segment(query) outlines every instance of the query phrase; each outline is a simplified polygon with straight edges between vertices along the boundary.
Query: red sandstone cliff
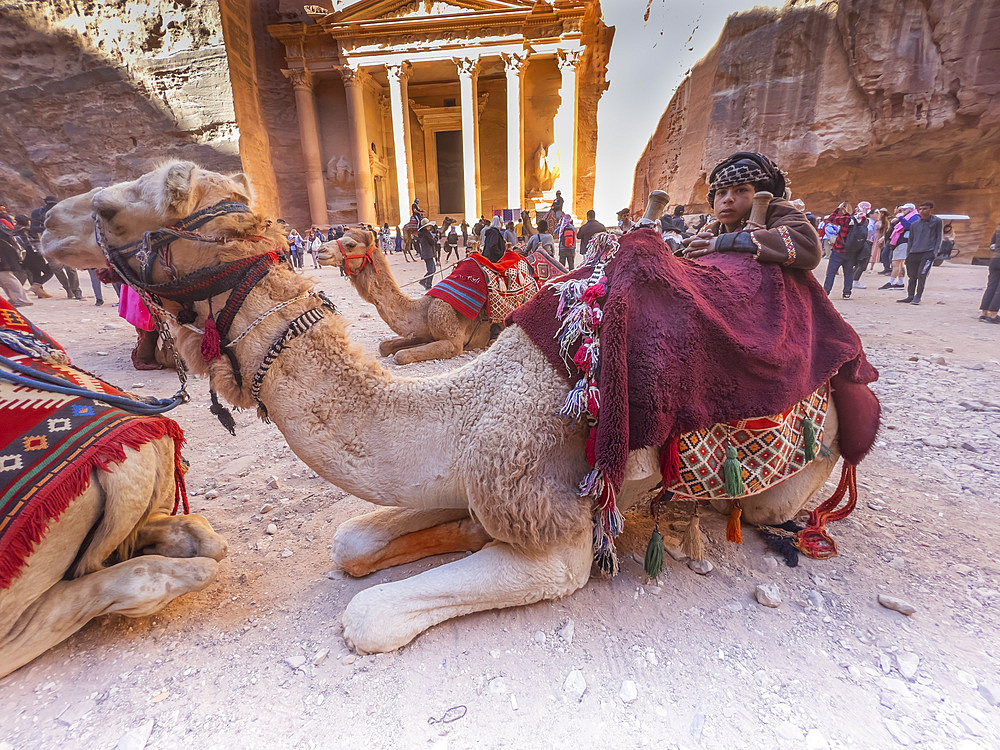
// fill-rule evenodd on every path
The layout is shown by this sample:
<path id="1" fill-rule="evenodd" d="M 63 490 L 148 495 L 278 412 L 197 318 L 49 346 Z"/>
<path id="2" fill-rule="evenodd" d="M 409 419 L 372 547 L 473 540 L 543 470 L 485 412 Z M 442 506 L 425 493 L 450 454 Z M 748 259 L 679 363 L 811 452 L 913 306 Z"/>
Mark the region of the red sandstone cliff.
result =
<path id="1" fill-rule="evenodd" d="M 842 200 L 869 200 L 874 206 L 894 206 L 905 201 L 934 200 L 937 213 L 963 213 L 972 216 L 971 222 L 955 222 L 957 239 L 965 260 L 976 250 L 983 255 L 1000 215 L 1000 2 L 996 0 L 957 0 L 947 3 L 900 0 L 842 0 L 838 3 L 792 2 L 780 11 L 755 10 L 730 17 L 715 47 L 696 66 L 674 94 L 636 167 L 632 206 L 640 209 L 649 189 L 666 189 L 674 202 L 686 203 L 691 211 L 705 211 L 706 175 L 721 158 L 736 150 L 755 150 L 770 154 L 789 175 L 791 191 L 816 213 L 826 213 Z"/>

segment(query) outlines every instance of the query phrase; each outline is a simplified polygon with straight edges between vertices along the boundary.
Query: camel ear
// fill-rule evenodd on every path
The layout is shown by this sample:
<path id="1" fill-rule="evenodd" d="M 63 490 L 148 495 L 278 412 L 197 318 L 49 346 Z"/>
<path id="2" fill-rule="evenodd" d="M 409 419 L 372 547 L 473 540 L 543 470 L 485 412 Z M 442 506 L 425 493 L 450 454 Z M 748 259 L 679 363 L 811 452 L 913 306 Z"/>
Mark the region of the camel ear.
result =
<path id="1" fill-rule="evenodd" d="M 168 208 L 173 215 L 187 215 L 193 200 L 195 180 L 194 174 L 197 167 L 193 162 L 178 162 L 170 167 L 165 178 L 165 191 Z"/>
<path id="2" fill-rule="evenodd" d="M 253 191 L 249 176 L 241 172 L 231 176 L 231 178 L 236 186 L 235 197 L 242 202 L 248 204 L 253 200 Z"/>

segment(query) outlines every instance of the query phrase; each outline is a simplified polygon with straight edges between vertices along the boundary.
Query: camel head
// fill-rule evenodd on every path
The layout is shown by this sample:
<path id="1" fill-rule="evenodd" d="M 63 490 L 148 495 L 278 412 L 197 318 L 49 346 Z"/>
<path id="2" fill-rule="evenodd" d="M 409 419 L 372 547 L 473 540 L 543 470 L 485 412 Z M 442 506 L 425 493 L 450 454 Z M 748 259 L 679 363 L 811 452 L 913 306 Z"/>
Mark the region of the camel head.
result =
<path id="1" fill-rule="evenodd" d="M 91 203 L 93 196 L 99 191 L 98 187 L 86 193 L 68 198 L 51 207 L 46 215 L 45 229 L 41 237 L 41 250 L 45 256 L 65 265 L 77 268 L 103 268 L 106 264 L 104 256 L 95 239 Z"/>
<path id="2" fill-rule="evenodd" d="M 317 257 L 321 265 L 334 266 L 339 266 L 346 261 L 348 274 L 352 276 L 359 272 L 365 262 L 363 257 L 346 259 L 346 256 L 363 256 L 367 253 L 375 251 L 376 247 L 376 240 L 374 234 L 365 230 L 357 228 L 347 230 L 341 238 L 323 244 Z"/>

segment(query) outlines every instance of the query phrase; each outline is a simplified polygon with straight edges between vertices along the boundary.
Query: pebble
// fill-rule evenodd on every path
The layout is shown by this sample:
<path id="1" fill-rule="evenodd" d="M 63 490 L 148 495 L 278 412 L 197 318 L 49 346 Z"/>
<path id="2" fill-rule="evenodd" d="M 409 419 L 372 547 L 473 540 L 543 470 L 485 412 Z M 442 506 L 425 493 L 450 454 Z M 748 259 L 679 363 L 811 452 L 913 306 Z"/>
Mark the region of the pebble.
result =
<path id="1" fill-rule="evenodd" d="M 558 636 L 565 642 L 568 644 L 572 643 L 574 637 L 575 629 L 574 621 L 570 618 L 557 632 Z"/>
<path id="2" fill-rule="evenodd" d="M 884 652 L 880 652 L 878 657 L 879 661 L 879 667 L 884 674 L 890 674 L 892 667 L 892 661 L 890 655 Z"/>
<path id="3" fill-rule="evenodd" d="M 98 351 L 94 353 L 98 356 L 109 356 L 109 353 L 105 351 Z"/>
<path id="4" fill-rule="evenodd" d="M 636 685 L 633 680 L 624 680 L 621 685 L 619 693 L 619 698 L 626 704 L 630 703 L 638 697 L 638 693 Z"/>
<path id="5" fill-rule="evenodd" d="M 818 610 L 822 610 L 825 604 L 825 600 L 820 592 L 815 590 L 809 590 L 806 594 L 806 599 L 811 606 Z"/>
<path id="6" fill-rule="evenodd" d="M 578 700 L 581 699 L 587 688 L 586 680 L 580 670 L 572 670 L 567 677 L 563 686 L 563 690 Z"/>
<path id="7" fill-rule="evenodd" d="M 700 575 L 706 575 L 714 570 L 714 566 L 708 559 L 697 560 L 688 560 L 687 565 L 690 570 Z"/>
<path id="8" fill-rule="evenodd" d="M 279 486 L 279 481 L 276 476 L 272 475 L 266 483 L 266 488 L 271 489 L 277 489 Z"/>
<path id="9" fill-rule="evenodd" d="M 756 601 L 764 606 L 775 608 L 780 606 L 782 602 L 781 596 L 777 584 L 757 584 L 755 592 Z"/>
<path id="10" fill-rule="evenodd" d="M 116 750 L 142 750 L 146 747 L 154 725 L 154 720 L 150 719 L 141 725 L 128 731 L 120 737 L 116 745 Z"/>
<path id="11" fill-rule="evenodd" d="M 312 662 L 314 666 L 318 666 L 325 661 L 329 654 L 329 648 L 325 648 L 318 651 L 313 657 Z"/>
<path id="12" fill-rule="evenodd" d="M 807 734 L 805 740 L 805 745 L 808 750 L 828 750 L 829 746 L 828 742 L 821 732 L 817 729 L 813 728 Z"/>
<path id="13" fill-rule="evenodd" d="M 670 557 L 677 562 L 683 562 L 689 559 L 687 555 L 682 550 L 680 546 L 669 546 L 665 545 L 665 548 Z"/>
<path id="14" fill-rule="evenodd" d="M 281 558 L 286 558 L 290 557 L 295 553 L 287 548 L 282 551 L 281 555 Z"/>
<path id="15" fill-rule="evenodd" d="M 943 449 L 948 447 L 948 442 L 946 438 L 938 435 L 929 435 L 921 438 L 921 442 L 926 446 L 939 449 Z"/>
<path id="16" fill-rule="evenodd" d="M 897 667 L 900 674 L 908 680 L 912 680 L 916 676 L 919 665 L 919 656 L 911 652 L 901 651 L 895 655 Z"/>
<path id="17" fill-rule="evenodd" d="M 883 594 L 878 595 L 878 603 L 885 608 L 899 612 L 904 615 L 910 616 L 916 612 L 916 608 L 911 604 L 894 596 Z"/>
<path id="18" fill-rule="evenodd" d="M 274 509 L 274 505 L 270 503 L 266 503 L 262 505 L 259 512 L 262 514 L 266 514 L 267 513 Z"/>
<path id="19" fill-rule="evenodd" d="M 884 723 L 889 733 L 900 745 L 909 746 L 913 741 L 913 737 L 905 727 L 900 723 L 891 719 L 883 719 Z"/>
<path id="20" fill-rule="evenodd" d="M 979 682 L 978 691 L 990 706 L 1000 706 L 1000 683 L 994 682 Z"/>
<path id="21" fill-rule="evenodd" d="M 301 668 L 305 664 L 306 660 L 305 656 L 294 656 L 286 659 L 285 662 L 294 670 Z"/>
<path id="22" fill-rule="evenodd" d="M 205 499 L 211 500 L 212 499 L 217 499 L 219 496 L 219 492 L 213 489 L 205 493 Z"/>
<path id="23" fill-rule="evenodd" d="M 947 361 L 946 360 L 943 356 L 940 356 L 933 359 L 932 362 L 939 365 L 947 365 Z"/>
<path id="24" fill-rule="evenodd" d="M 802 742 L 804 739 L 804 735 L 801 729 L 789 721 L 784 720 L 775 728 L 775 732 L 782 738 L 791 742 Z"/>
<path id="25" fill-rule="evenodd" d="M 540 630 L 535 633 L 534 638 L 535 642 L 540 645 L 545 643 L 546 639 L 546 634 Z"/>
<path id="26" fill-rule="evenodd" d="M 356 655 L 352 653 L 348 653 L 341 661 L 343 665 L 349 665 L 353 664 L 356 660 Z"/>
<path id="27" fill-rule="evenodd" d="M 246 494 L 248 495 L 244 495 L 240 498 L 242 503 L 248 503 L 250 499 L 250 495 Z"/>
<path id="28" fill-rule="evenodd" d="M 277 530 L 277 526 L 273 523 L 269 523 L 265 530 L 265 534 L 272 535 L 276 534 Z"/>

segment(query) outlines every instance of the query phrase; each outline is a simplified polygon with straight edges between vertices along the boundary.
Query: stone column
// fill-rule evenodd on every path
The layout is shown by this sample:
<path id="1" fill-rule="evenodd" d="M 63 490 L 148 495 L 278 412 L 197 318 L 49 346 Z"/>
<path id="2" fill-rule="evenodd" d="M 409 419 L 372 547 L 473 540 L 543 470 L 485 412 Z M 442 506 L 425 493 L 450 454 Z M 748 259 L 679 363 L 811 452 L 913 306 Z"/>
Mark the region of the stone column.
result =
<path id="1" fill-rule="evenodd" d="M 408 146 L 408 101 L 407 82 L 410 72 L 410 65 L 406 63 L 386 65 L 390 94 L 390 103 L 395 159 L 400 225 L 406 224 L 411 214 L 410 209 L 413 198 L 411 191 L 412 180 L 411 158 Z"/>
<path id="2" fill-rule="evenodd" d="M 340 70 L 344 83 L 347 101 L 347 108 L 355 186 L 358 222 L 375 225 L 376 219 L 374 189 L 369 152 L 369 140 L 367 132 L 364 104 L 364 73 L 359 69 L 343 65 Z"/>
<path id="3" fill-rule="evenodd" d="M 311 223 L 318 226 L 328 224 L 328 219 L 321 154 L 314 98 L 312 77 L 308 70 L 301 69 L 286 69 L 281 72 L 293 85 L 305 170 L 305 177 Z"/>
<path id="4" fill-rule="evenodd" d="M 523 140 L 523 123 L 521 115 L 522 92 L 521 81 L 525 60 L 525 55 L 521 53 L 502 54 L 506 73 L 507 117 L 507 207 L 513 209 L 521 207 L 523 200 L 523 177 L 524 161 L 522 148 Z"/>
<path id="5" fill-rule="evenodd" d="M 481 214 L 479 183 L 478 110 L 478 99 L 477 86 L 479 66 L 479 59 L 455 58 L 460 81 L 463 161 L 464 196 L 464 212 L 466 220 L 472 225 Z"/>
<path id="6" fill-rule="evenodd" d="M 576 215 L 574 204 L 576 181 L 576 160 L 575 156 L 577 111 L 576 69 L 582 54 L 582 50 L 558 50 L 558 64 L 561 75 L 560 97 L 561 102 L 553 124 L 555 141 L 559 160 L 560 178 L 556 182 L 556 187 L 561 190 L 564 200 L 564 211 Z"/>

